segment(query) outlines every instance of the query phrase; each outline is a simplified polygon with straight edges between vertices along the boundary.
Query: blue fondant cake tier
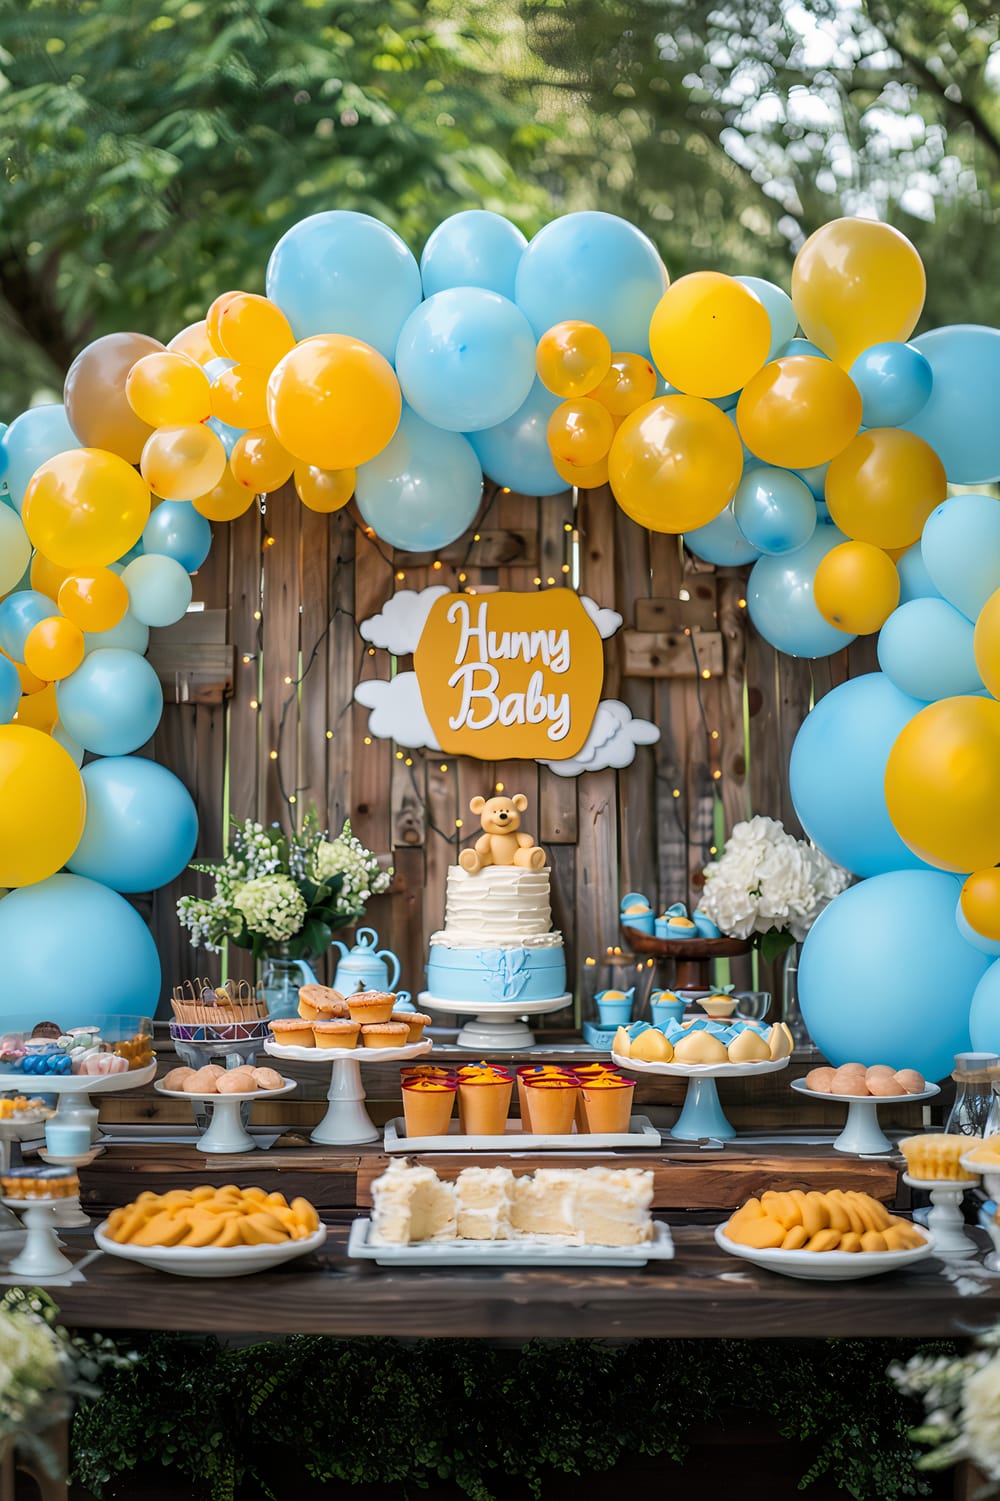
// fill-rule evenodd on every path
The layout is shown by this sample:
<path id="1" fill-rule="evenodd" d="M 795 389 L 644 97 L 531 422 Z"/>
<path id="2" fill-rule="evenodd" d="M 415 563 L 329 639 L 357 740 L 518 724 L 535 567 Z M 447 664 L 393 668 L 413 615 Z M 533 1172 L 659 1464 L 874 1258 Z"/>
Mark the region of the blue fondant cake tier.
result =
<path id="1" fill-rule="evenodd" d="M 512 1004 L 553 999 L 566 992 L 565 956 L 563 946 L 487 948 L 480 949 L 431 944 L 427 969 L 427 987 L 430 994 L 444 1000 L 468 1001 L 471 1006 L 478 1002 L 508 1002 Z"/>

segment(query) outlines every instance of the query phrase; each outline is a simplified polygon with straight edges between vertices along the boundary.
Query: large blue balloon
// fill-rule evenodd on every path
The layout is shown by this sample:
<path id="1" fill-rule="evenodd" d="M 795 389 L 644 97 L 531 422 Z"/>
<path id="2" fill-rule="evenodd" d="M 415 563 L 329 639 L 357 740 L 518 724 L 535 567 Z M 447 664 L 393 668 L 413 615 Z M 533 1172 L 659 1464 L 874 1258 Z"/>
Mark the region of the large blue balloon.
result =
<path id="1" fill-rule="evenodd" d="M 793 337 L 798 325 L 798 319 L 790 295 L 773 283 L 757 276 L 739 275 L 733 278 L 752 290 L 765 307 L 771 327 L 771 341 L 767 357 L 768 361 L 774 359 Z"/>
<path id="2" fill-rule="evenodd" d="M 739 528 L 748 541 L 760 552 L 770 555 L 785 554 L 803 547 L 816 529 L 817 515 L 815 500 L 807 484 L 787 470 L 769 466 L 759 466 L 744 471 L 733 500 L 733 511 Z"/>
<path id="3" fill-rule="evenodd" d="M 961 883 L 957 877 L 938 871 L 900 870 L 874 876 L 841 893 L 820 916 L 805 940 L 798 970 L 799 997 L 804 1021 L 816 1045 L 834 1067 L 850 1061 L 918 1069 L 927 1079 L 939 1080 L 952 1071 L 954 1054 L 970 1049 L 970 1009 L 975 988 L 990 960 L 963 940 L 953 918 Z"/>
<path id="4" fill-rule="evenodd" d="M 509 299 L 514 300 L 516 271 L 527 243 L 526 237 L 510 220 L 490 211 L 473 209 L 454 214 L 438 225 L 427 240 L 419 262 L 425 298 L 452 287 L 473 286 L 494 291 Z"/>
<path id="5" fill-rule="evenodd" d="M 1000 479 L 1000 424 L 996 419 L 996 392 L 1000 385 L 1000 330 L 978 325 L 955 325 L 929 331 L 910 342 L 930 362 L 934 386 L 925 407 L 905 425 L 936 450 L 945 468 L 948 480 L 954 484 L 977 484 Z"/>
<path id="6" fill-rule="evenodd" d="M 396 368 L 403 396 L 418 415 L 435 427 L 454 432 L 470 432 L 490 428 L 512 416 L 526 400 L 535 378 L 535 341 L 529 323 L 514 303 L 494 292 L 475 287 L 458 287 L 435 294 L 415 309 L 402 328 L 396 350 Z"/>
<path id="7" fill-rule="evenodd" d="M 560 493 L 568 488 L 567 482 L 560 477 L 553 465 L 547 438 L 547 423 L 561 398 L 548 391 L 537 378 L 525 402 L 510 418 L 494 427 L 468 435 L 485 474 L 498 484 L 527 495 L 541 496 Z"/>
<path id="8" fill-rule="evenodd" d="M 909 421 L 927 404 L 933 386 L 933 376 L 930 363 L 920 351 L 911 345 L 898 342 L 884 342 L 869 347 L 854 361 L 849 373 L 862 397 L 863 406 L 862 423 L 865 427 L 893 427 Z"/>
<path id="9" fill-rule="evenodd" d="M 372 216 L 348 210 L 330 210 L 307 217 L 290 228 L 277 244 L 269 259 L 266 276 L 266 293 L 286 314 L 297 340 L 325 332 L 351 335 L 375 347 L 390 362 L 404 321 L 421 300 L 422 290 L 419 268 L 407 246 L 395 232 Z"/>
<path id="10" fill-rule="evenodd" d="M 148 759 L 137 756 L 99 758 L 86 766 L 81 773 L 86 792 L 86 818 L 80 842 L 67 864 L 69 870 L 123 892 L 148 892 L 168 883 L 182 872 L 194 853 L 198 831 L 197 811 L 185 785 L 168 769 Z"/>
<path id="11" fill-rule="evenodd" d="M 879 663 L 883 671 L 902 692 L 927 702 L 958 695 L 974 694 L 984 689 L 975 660 L 973 648 L 974 628 L 968 620 L 942 598 L 925 597 L 912 600 L 893 611 L 879 633 L 877 651 Z"/>
<path id="12" fill-rule="evenodd" d="M 956 904 L 955 919 L 958 930 L 964 940 L 983 953 L 992 958 L 1000 957 L 1000 941 L 992 940 L 976 931 L 966 918 L 960 900 Z M 975 996 L 973 1002 L 973 1035 L 975 1031 L 974 1019 L 976 1013 Z M 986 977 L 979 984 L 985 983 Z"/>
<path id="13" fill-rule="evenodd" d="M 117 625 L 104 632 L 84 633 L 85 656 L 89 656 L 93 651 L 109 648 L 127 650 L 143 656 L 148 648 L 149 640 L 149 627 L 138 621 L 127 609 L 125 614 Z"/>
<path id="14" fill-rule="evenodd" d="M 717 566 L 739 566 L 755 561 L 760 555 L 759 550 L 748 541 L 741 530 L 735 516 L 732 501 L 713 520 L 684 534 L 685 545 L 698 557 Z"/>
<path id="15" fill-rule="evenodd" d="M 820 523 L 806 544 L 793 552 L 761 557 L 751 571 L 747 589 L 748 612 L 757 630 L 769 643 L 788 655 L 810 659 L 830 655 L 849 645 L 856 637 L 832 626 L 821 616 L 815 603 L 813 589 L 816 569 L 827 552 L 848 539 L 836 526 Z"/>
<path id="16" fill-rule="evenodd" d="M 212 541 L 211 523 L 187 501 L 174 502 L 163 501 L 154 508 L 144 529 L 142 539 L 145 552 L 149 554 L 162 554 L 181 564 L 188 573 L 196 571 L 208 556 Z"/>
<path id="17" fill-rule="evenodd" d="M 59 613 L 52 599 L 43 593 L 29 589 L 21 589 L 7 595 L 0 603 L 0 647 L 10 658 L 23 663 L 25 643 L 29 632 L 41 621 Z"/>
<path id="18" fill-rule="evenodd" d="M 30 1006 L 32 1013 L 65 1029 L 90 1022 L 98 1015 L 153 1015 L 159 998 L 161 971 L 155 943 L 140 915 L 123 897 L 102 884 L 71 874 L 57 874 L 39 883 L 13 890 L 0 903 L 0 993 L 9 1015 Z"/>
<path id="19" fill-rule="evenodd" d="M 601 328 L 616 351 L 633 351 L 649 357 L 649 325 L 654 309 L 668 287 L 667 275 L 655 246 L 641 231 L 625 220 L 604 212 L 586 211 L 567 214 L 550 222 L 533 237 L 523 254 L 517 271 L 515 299 L 539 337 L 554 324 L 574 318 L 589 322 Z"/>
<path id="20" fill-rule="evenodd" d="M 20 512 L 27 486 L 36 469 L 44 462 L 59 454 L 81 446 L 69 423 L 62 403 L 33 407 L 16 417 L 3 435 L 3 447 L 6 460 L 6 479 L 9 493 L 16 509 Z"/>
<path id="21" fill-rule="evenodd" d="M 975 990 L 972 1001 L 970 1023 L 970 1029 L 973 1049 L 1000 1053 L 1000 959 L 990 964 Z"/>
<path id="22" fill-rule="evenodd" d="M 474 449 L 465 437 L 433 427 L 405 407 L 399 426 L 385 450 L 357 470 L 356 501 L 363 518 L 391 546 L 411 551 L 432 551 L 450 543 L 468 529 L 477 512 L 482 492 L 482 471 Z"/>
<path id="23" fill-rule="evenodd" d="M 101 756 L 123 756 L 134 752 L 151 737 L 159 722 L 163 705 L 162 689 L 154 669 L 145 658 L 125 649 L 103 648 L 86 655 L 80 667 L 57 685 L 56 694 L 59 717 L 66 731 L 87 750 Z"/>
<path id="24" fill-rule="evenodd" d="M 0 657 L 0 724 L 9 723 L 18 709 L 21 695 L 20 680 L 17 671 L 12 662 L 5 657 Z"/>
<path id="25" fill-rule="evenodd" d="M 921 555 L 928 574 L 936 590 L 973 623 L 986 601 L 1000 585 L 1000 503 L 995 497 L 979 494 L 959 494 L 935 507 L 925 523 L 920 544 Z"/>
<path id="26" fill-rule="evenodd" d="M 130 562 L 120 575 L 128 591 L 130 613 L 145 626 L 163 627 L 176 623 L 186 612 L 192 598 L 192 581 L 184 566 L 169 556 L 153 552 L 148 552 Z"/>
<path id="27" fill-rule="evenodd" d="M 886 804 L 884 780 L 888 756 L 900 731 L 925 704 L 900 692 L 883 673 L 872 673 L 845 681 L 818 700 L 799 729 L 790 755 L 789 786 L 795 810 L 808 836 L 832 860 L 859 876 L 866 877 L 897 869 L 926 867 L 901 840 L 891 821 Z"/>
<path id="28" fill-rule="evenodd" d="M 921 543 L 912 544 L 897 560 L 897 570 L 900 580 L 900 605 L 907 603 L 914 599 L 926 597 L 940 597 L 939 592 L 935 587 L 928 572 L 922 556 Z"/>

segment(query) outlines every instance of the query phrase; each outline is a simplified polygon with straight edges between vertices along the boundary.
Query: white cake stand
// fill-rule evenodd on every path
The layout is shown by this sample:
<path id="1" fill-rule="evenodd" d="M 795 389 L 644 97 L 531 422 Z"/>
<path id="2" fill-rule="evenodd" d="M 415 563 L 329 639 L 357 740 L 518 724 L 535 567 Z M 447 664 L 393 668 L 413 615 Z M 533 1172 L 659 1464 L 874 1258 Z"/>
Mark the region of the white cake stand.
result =
<path id="1" fill-rule="evenodd" d="M 397 1048 L 376 1048 L 330 1049 L 284 1046 L 270 1040 L 264 1043 L 264 1051 L 275 1058 L 328 1067 L 331 1072 L 327 1112 L 311 1133 L 311 1140 L 322 1144 L 351 1145 L 380 1140 L 382 1133 L 371 1120 L 364 1106 L 365 1092 L 361 1080 L 360 1065 L 410 1060 L 431 1052 L 432 1041 L 427 1039 Z"/>
<path id="2" fill-rule="evenodd" d="M 418 996 L 419 1004 L 429 1011 L 449 1015 L 468 1015 L 475 1012 L 475 1019 L 467 1022 L 458 1034 L 457 1044 L 485 1054 L 494 1051 L 518 1051 L 535 1046 L 535 1036 L 521 1018 L 551 1013 L 572 1005 L 573 997 L 568 993 L 549 999 L 523 1002 L 515 1001 L 495 1002 L 467 1001 L 439 998 L 425 991 Z"/>
<path id="3" fill-rule="evenodd" d="M 923 1092 L 899 1096 L 861 1096 L 821 1093 L 807 1088 L 803 1078 L 791 1081 L 791 1088 L 801 1095 L 818 1102 L 844 1103 L 848 1105 L 848 1114 L 843 1132 L 833 1143 L 834 1150 L 855 1155 L 880 1155 L 894 1150 L 893 1144 L 879 1126 L 877 1116 L 878 1106 L 891 1104 L 898 1105 L 929 1099 L 941 1092 L 937 1084 L 928 1084 Z"/>
<path id="4" fill-rule="evenodd" d="M 736 1136 L 736 1131 L 725 1115 L 718 1097 L 716 1078 L 739 1078 L 779 1071 L 788 1066 L 791 1058 L 740 1063 L 724 1063 L 704 1065 L 650 1062 L 625 1057 L 612 1053 L 612 1059 L 621 1070 L 638 1073 L 688 1078 L 688 1087 L 682 1112 L 668 1134 L 680 1140 L 730 1139 Z"/>
<path id="5" fill-rule="evenodd" d="M 59 1095 L 58 1105 L 53 1119 L 61 1123 L 74 1124 L 86 1124 L 90 1127 L 92 1144 L 98 1140 L 96 1107 L 92 1106 L 90 1096 L 122 1092 L 143 1086 L 155 1078 L 157 1065 L 155 1060 L 143 1068 L 105 1075 L 64 1074 L 56 1075 L 16 1072 L 0 1072 L 0 1092 L 15 1090 L 42 1095 Z"/>
<path id="6" fill-rule="evenodd" d="M 194 1145 L 203 1152 L 217 1154 L 236 1154 L 256 1150 L 256 1143 L 243 1125 L 241 1108 L 244 1103 L 276 1098 L 287 1094 L 297 1088 L 297 1081 L 283 1079 L 283 1087 L 249 1092 L 227 1093 L 193 1094 L 186 1091 L 165 1089 L 160 1082 L 154 1085 L 155 1091 L 164 1096 L 209 1104 L 212 1108 L 212 1118 L 209 1125 Z"/>
<path id="7" fill-rule="evenodd" d="M 24 1247 L 9 1264 L 8 1270 L 16 1276 L 22 1276 L 34 1282 L 42 1279 L 59 1276 L 72 1268 L 72 1262 L 62 1254 L 55 1231 L 56 1219 L 53 1211 L 72 1201 L 61 1199 L 18 1199 L 4 1197 L 2 1203 L 22 1216 L 27 1235 Z"/>
<path id="8" fill-rule="evenodd" d="M 922 1180 L 904 1172 L 901 1179 L 910 1187 L 930 1193 L 931 1207 L 926 1223 L 932 1235 L 935 1254 L 944 1259 L 967 1259 L 979 1254 L 979 1247 L 967 1233 L 961 1209 L 962 1200 L 966 1191 L 976 1186 L 972 1180 Z"/>

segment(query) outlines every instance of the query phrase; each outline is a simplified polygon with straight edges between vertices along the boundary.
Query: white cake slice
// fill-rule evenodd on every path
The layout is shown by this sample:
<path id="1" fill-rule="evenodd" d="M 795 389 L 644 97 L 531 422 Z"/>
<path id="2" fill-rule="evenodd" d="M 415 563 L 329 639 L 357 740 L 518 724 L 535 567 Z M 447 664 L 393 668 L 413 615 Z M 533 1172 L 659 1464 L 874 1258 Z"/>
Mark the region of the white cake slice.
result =
<path id="1" fill-rule="evenodd" d="M 652 1237 L 651 1207 L 653 1195 L 654 1176 L 651 1170 L 633 1168 L 619 1169 L 593 1167 L 579 1172 L 574 1205 L 574 1220 L 584 1244 L 614 1246 L 641 1244 Z"/>
<path id="2" fill-rule="evenodd" d="M 430 1240 L 450 1240 L 456 1238 L 455 1190 L 452 1184 L 440 1181 L 432 1168 L 411 1165 L 403 1159 L 391 1161 L 385 1173 L 372 1184 L 373 1207 L 370 1240 L 372 1244 L 403 1245 Z"/>
<path id="3" fill-rule="evenodd" d="M 464 1239 L 505 1240 L 512 1237 L 511 1213 L 515 1178 L 510 1169 L 500 1166 L 490 1168 L 472 1167 L 463 1170 L 456 1180 L 455 1189 L 457 1236 Z"/>
<path id="4" fill-rule="evenodd" d="M 520 1235 L 533 1236 L 558 1236 L 576 1244 L 582 1243 L 573 1218 L 574 1197 L 573 1184 L 580 1170 L 568 1169 L 538 1169 L 533 1175 L 516 1178 L 511 1218 L 514 1230 Z"/>

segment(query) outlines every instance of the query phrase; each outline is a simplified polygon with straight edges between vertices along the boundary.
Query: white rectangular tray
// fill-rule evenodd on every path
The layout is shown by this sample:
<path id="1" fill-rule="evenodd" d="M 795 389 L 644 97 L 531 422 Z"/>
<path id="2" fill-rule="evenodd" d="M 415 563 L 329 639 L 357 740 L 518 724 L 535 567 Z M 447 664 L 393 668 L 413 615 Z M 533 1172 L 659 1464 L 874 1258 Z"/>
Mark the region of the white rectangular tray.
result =
<path id="1" fill-rule="evenodd" d="M 397 1117 L 387 1123 L 384 1132 L 384 1148 L 387 1153 L 401 1153 L 423 1151 L 480 1151 L 581 1150 L 592 1151 L 611 1148 L 660 1148 L 662 1136 L 645 1115 L 633 1115 L 628 1133 L 573 1133 L 565 1135 L 544 1135 L 521 1132 L 521 1119 L 509 1118 L 504 1135 L 460 1135 L 458 1120 L 450 1122 L 448 1135 L 407 1138 L 404 1117 Z"/>
<path id="2" fill-rule="evenodd" d="M 391 1267 L 529 1267 L 542 1268 L 567 1265 L 638 1267 L 651 1260 L 668 1260 L 674 1257 L 674 1248 L 668 1225 L 654 1220 L 652 1239 L 640 1245 L 620 1247 L 564 1244 L 556 1238 L 525 1237 L 504 1241 L 458 1240 L 424 1242 L 406 1246 L 381 1246 L 369 1244 L 370 1218 L 360 1218 L 352 1222 L 347 1249 L 348 1256 L 376 1261 L 379 1265 Z"/>

